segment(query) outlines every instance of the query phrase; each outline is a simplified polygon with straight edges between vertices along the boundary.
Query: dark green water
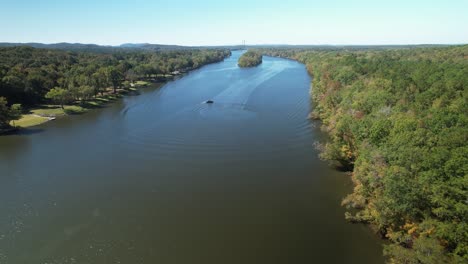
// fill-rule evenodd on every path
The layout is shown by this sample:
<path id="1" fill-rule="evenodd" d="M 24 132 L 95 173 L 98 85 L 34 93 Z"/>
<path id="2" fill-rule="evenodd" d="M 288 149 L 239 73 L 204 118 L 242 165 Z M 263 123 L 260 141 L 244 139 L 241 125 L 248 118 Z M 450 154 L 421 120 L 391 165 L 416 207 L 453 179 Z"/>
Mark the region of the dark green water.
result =
<path id="1" fill-rule="evenodd" d="M 312 146 L 314 141 L 323 136 L 314 123 L 306 120 L 310 109 L 309 91 L 310 79 L 303 65 L 293 61 L 267 57 L 259 67 L 240 70 L 236 65 L 240 52 L 234 52 L 232 57 L 221 63 L 206 66 L 160 88 L 147 88 L 138 96 L 130 96 L 106 108 L 81 115 L 64 118 L 39 126 L 25 134 L 0 137 L 0 263 L 161 263 L 168 264 L 201 263 L 205 264 L 294 263 L 382 263 L 380 241 L 364 226 L 345 223 L 340 201 L 353 188 L 345 175 L 330 168 L 317 158 L 317 153 Z M 216 101 L 211 105 L 201 103 L 209 99 Z"/>

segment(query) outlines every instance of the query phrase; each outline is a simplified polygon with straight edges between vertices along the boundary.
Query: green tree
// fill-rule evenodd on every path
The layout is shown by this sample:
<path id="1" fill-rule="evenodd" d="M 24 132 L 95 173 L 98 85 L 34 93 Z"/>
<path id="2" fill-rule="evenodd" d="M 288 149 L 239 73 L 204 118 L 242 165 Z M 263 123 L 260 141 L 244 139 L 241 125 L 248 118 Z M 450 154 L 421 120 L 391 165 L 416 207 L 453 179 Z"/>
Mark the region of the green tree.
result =
<path id="1" fill-rule="evenodd" d="M 108 78 L 112 84 L 113 88 L 113 92 L 114 94 L 117 92 L 117 88 L 119 88 L 121 84 L 123 79 L 123 75 L 116 67 L 110 66 L 111 67 L 108 67 L 107 75 L 108 73 Z"/>
<path id="2" fill-rule="evenodd" d="M 79 98 L 81 101 L 83 103 L 91 98 L 94 94 L 94 88 L 90 86 L 86 85 L 82 86 L 81 85 L 78 89 L 79 93 Z"/>
<path id="3" fill-rule="evenodd" d="M 64 108 L 64 104 L 70 101 L 71 100 L 71 96 L 69 91 L 65 89 L 58 87 L 54 87 L 56 88 L 52 88 L 45 96 L 45 98 L 50 99 L 55 102 L 55 103 L 60 105 L 63 110 Z"/>
<path id="4" fill-rule="evenodd" d="M 93 85 L 95 88 L 95 93 L 96 95 L 99 91 L 100 92 L 102 96 L 103 94 L 105 91 L 105 90 L 109 85 L 109 81 L 108 77 L 107 70 L 106 68 L 99 68 L 96 72 L 92 74 L 92 81 Z"/>
<path id="5" fill-rule="evenodd" d="M 138 80 L 138 75 L 134 70 L 130 69 L 126 72 L 125 76 L 126 80 L 130 81 L 131 84 L 136 83 L 134 82 Z"/>
<path id="6" fill-rule="evenodd" d="M 21 116 L 22 109 L 20 104 L 13 104 L 13 105 L 9 107 L 6 98 L 2 97 L 0 97 L 0 128 L 6 128 L 10 127 L 10 122 L 13 120 L 17 120 L 22 117 Z"/>

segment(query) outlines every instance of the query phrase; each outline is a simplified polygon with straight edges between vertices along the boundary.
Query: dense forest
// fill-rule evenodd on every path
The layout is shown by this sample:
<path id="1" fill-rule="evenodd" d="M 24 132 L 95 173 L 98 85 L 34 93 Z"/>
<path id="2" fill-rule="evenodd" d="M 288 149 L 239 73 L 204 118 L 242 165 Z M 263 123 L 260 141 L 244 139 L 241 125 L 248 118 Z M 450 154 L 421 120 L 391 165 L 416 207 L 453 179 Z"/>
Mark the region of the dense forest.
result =
<path id="1" fill-rule="evenodd" d="M 354 50 L 262 49 L 258 51 L 266 55 L 285 57 L 304 62 L 313 78 L 311 93 L 315 105 L 311 117 L 321 120 L 323 129 L 331 135 L 329 142 L 318 144 L 322 157 L 351 172 L 355 191 L 342 201 L 349 210 L 345 217 L 351 221 L 369 223 L 384 237 L 392 242 L 385 246 L 384 252 L 390 263 L 468 263 L 468 143 L 468 88 L 468 45 L 463 46 L 376 50 Z"/>
<path id="2" fill-rule="evenodd" d="M 0 127 L 8 126 L 9 121 L 18 117 L 19 104 L 28 107 L 43 103 L 53 102 L 62 104 L 71 100 L 85 100 L 104 92 L 108 87 L 112 87 L 114 93 L 125 82 L 133 82 L 142 78 L 151 78 L 176 72 L 192 70 L 208 63 L 221 61 L 226 57 L 230 55 L 230 51 L 226 49 L 195 49 L 162 51 L 126 50 L 117 52 L 114 48 L 109 50 L 112 52 L 77 52 L 27 47 L 5 47 L 0 49 Z"/>
<path id="3" fill-rule="evenodd" d="M 243 68 L 248 67 L 254 67 L 262 63 L 262 57 L 261 53 L 249 50 L 240 56 L 238 62 L 239 67 Z"/>

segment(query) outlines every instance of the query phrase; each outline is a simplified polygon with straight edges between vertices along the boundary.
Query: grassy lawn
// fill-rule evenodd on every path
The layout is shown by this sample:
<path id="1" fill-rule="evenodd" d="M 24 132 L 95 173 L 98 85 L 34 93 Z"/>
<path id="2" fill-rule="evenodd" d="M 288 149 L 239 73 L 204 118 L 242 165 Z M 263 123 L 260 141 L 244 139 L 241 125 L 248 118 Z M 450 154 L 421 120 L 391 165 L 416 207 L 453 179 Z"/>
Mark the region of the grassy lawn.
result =
<path id="1" fill-rule="evenodd" d="M 74 104 L 68 105 L 64 105 L 64 110 L 58 105 L 41 105 L 34 109 L 30 111 L 33 114 L 42 116 L 47 117 L 55 117 L 70 114 L 78 114 L 83 113 L 93 108 L 97 108 L 102 106 L 112 101 L 115 101 L 123 96 L 120 94 L 105 94 L 105 95 L 90 99 L 90 100 L 86 101 L 81 105 L 78 101 Z"/>
<path id="2" fill-rule="evenodd" d="M 146 86 L 150 84 L 150 83 L 146 81 L 140 81 L 142 80 L 138 81 L 135 82 L 136 86 Z"/>
<path id="3" fill-rule="evenodd" d="M 31 110 L 31 113 L 34 114 L 42 116 L 54 117 L 63 115 L 68 114 L 73 114 L 82 113 L 86 111 L 86 109 L 80 106 L 74 105 L 65 105 L 63 110 L 60 106 L 52 105 L 43 105 L 36 109 Z"/>
<path id="4" fill-rule="evenodd" d="M 86 110 L 94 108 L 98 108 L 103 106 L 108 103 L 117 99 L 121 97 L 120 93 L 115 95 L 111 94 L 106 94 L 105 96 L 99 97 L 94 98 L 87 101 L 82 105 L 76 107 L 80 107 Z"/>
<path id="5" fill-rule="evenodd" d="M 48 118 L 34 115 L 30 114 L 26 114 L 28 115 L 23 115 L 20 120 L 13 121 L 9 124 L 22 127 L 28 127 L 38 125 L 48 121 Z"/>
<path id="6" fill-rule="evenodd" d="M 98 108 L 103 106 L 122 97 L 122 94 L 129 92 L 126 90 L 118 90 L 118 94 L 108 93 L 91 99 L 80 105 L 78 101 L 76 104 L 69 105 L 65 105 L 63 110 L 59 105 L 41 105 L 34 109 L 31 109 L 29 113 L 22 116 L 21 119 L 11 122 L 11 125 L 22 127 L 29 127 L 41 124 L 48 121 L 49 117 L 56 117 L 65 115 L 76 114 L 80 114 L 94 108 Z M 144 81 L 137 81 L 135 86 L 146 86 L 151 83 Z M 133 88 L 129 91 L 136 91 L 137 89 Z"/>
<path id="7" fill-rule="evenodd" d="M 38 115 L 45 116 L 55 116 L 64 115 L 65 113 L 63 109 L 61 107 L 52 105 L 44 105 L 39 107 L 42 107 L 40 108 L 31 110 L 31 113 Z"/>
<path id="8" fill-rule="evenodd" d="M 41 108 L 31 110 L 30 113 L 32 114 L 25 114 L 18 120 L 10 122 L 11 125 L 26 128 L 24 127 L 29 127 L 38 125 L 48 121 L 50 117 L 62 116 L 68 114 L 77 114 L 86 112 L 89 109 L 74 105 L 70 105 L 64 106 L 64 110 L 60 106 L 50 105 L 42 105 Z"/>
<path id="9" fill-rule="evenodd" d="M 89 109 L 80 106 L 74 105 L 68 105 L 70 106 L 65 106 L 65 113 L 68 114 L 78 114 L 86 112 Z"/>

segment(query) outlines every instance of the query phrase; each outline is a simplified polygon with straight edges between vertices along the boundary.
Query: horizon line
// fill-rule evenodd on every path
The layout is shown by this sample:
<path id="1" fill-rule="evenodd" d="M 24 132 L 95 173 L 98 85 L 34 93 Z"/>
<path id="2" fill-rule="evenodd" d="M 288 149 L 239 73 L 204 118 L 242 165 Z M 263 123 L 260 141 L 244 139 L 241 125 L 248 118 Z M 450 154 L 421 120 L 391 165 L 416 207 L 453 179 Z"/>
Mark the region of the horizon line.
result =
<path id="1" fill-rule="evenodd" d="M 369 44 L 333 44 L 329 43 L 325 44 L 296 44 L 274 43 L 267 43 L 245 44 L 218 44 L 192 45 L 176 44 L 160 43 L 138 42 L 128 42 L 117 44 L 99 44 L 95 43 L 73 42 L 36 42 L 32 41 L 26 42 L 20 42 L 0 41 L 0 44 L 42 44 L 46 45 L 63 44 L 86 45 L 95 45 L 105 47 L 120 47 L 124 45 L 158 45 L 169 46 L 192 47 L 212 47 L 235 46 L 409 46 L 432 45 L 467 45 L 468 43 L 397 43 L 375 44 L 377 43 Z"/>

